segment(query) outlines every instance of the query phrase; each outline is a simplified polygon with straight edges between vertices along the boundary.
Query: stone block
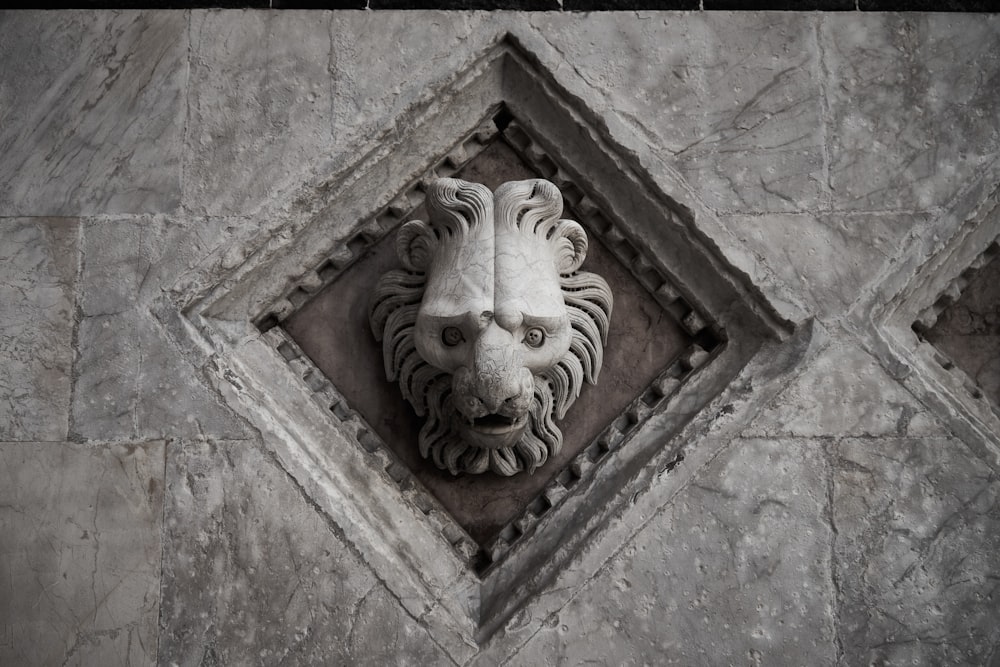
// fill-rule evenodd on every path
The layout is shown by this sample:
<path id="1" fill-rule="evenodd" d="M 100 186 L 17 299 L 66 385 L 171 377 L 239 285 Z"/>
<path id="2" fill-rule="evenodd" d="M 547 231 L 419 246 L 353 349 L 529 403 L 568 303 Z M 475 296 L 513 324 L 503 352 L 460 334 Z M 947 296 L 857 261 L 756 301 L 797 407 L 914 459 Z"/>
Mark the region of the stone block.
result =
<path id="1" fill-rule="evenodd" d="M 852 210 L 924 210 L 946 205 L 968 181 L 973 179 L 1000 153 L 1000 135 L 996 130 L 1000 104 L 996 81 L 1000 73 L 1000 16 L 954 15 L 943 21 L 931 14 L 843 14 L 824 15 L 820 23 L 820 41 L 824 57 L 830 118 L 829 133 L 829 176 L 834 208 Z"/>
<path id="2" fill-rule="evenodd" d="M 340 12 L 333 15 L 331 27 L 333 46 L 333 68 L 337 89 L 331 109 L 338 153 L 352 162 L 355 156 L 345 153 L 360 145 L 377 146 L 388 132 L 407 132 L 406 120 L 399 118 L 403 112 L 431 99 L 433 89 L 459 72 L 482 51 L 500 39 L 506 26 L 505 15 L 499 13 L 434 11 L 422 14 L 419 31 L 414 29 L 413 12 Z"/>
<path id="3" fill-rule="evenodd" d="M 648 139 L 651 149 L 666 157 L 675 156 L 679 170 L 709 206 L 722 210 L 797 211 L 817 205 L 823 198 L 820 66 L 813 19 L 805 14 L 690 14 L 644 13 L 636 21 L 632 15 L 597 14 L 583 18 L 573 15 L 533 15 L 530 21 L 596 91 L 589 104 L 616 113 Z"/>
<path id="4" fill-rule="evenodd" d="M 444 664 L 450 662 L 418 623 L 411 619 L 330 522 L 259 445 L 245 441 L 170 443 L 168 452 L 163 570 L 164 578 L 159 656 L 160 664 L 249 664 Z"/>
<path id="5" fill-rule="evenodd" d="M 910 392 L 883 370 L 876 359 L 851 342 L 837 341 L 816 359 L 766 408 L 755 418 L 743 435 L 750 437 L 798 436 L 809 437 L 834 436 L 934 436 L 947 434 L 947 430 L 916 400 Z"/>
<path id="6" fill-rule="evenodd" d="M 993 664 L 1000 641 L 1000 607 L 996 585 L 1000 578 L 1000 486 L 995 473 L 982 465 L 961 442 L 951 438 L 882 438 L 877 440 L 847 439 L 834 443 L 835 461 L 833 522 L 836 526 L 835 569 L 841 593 L 838 614 L 839 633 L 845 664 Z"/>
<path id="7" fill-rule="evenodd" d="M 809 311 L 825 319 L 843 316 L 855 303 L 870 301 L 878 295 L 878 280 L 892 263 L 906 240 L 931 222 L 928 214 L 858 213 L 836 214 L 818 213 L 724 216 L 723 221 L 746 247 L 762 258 L 792 290 L 807 302 Z"/>
<path id="8" fill-rule="evenodd" d="M 159 601 L 160 523 L 162 510 L 164 446 L 162 442 L 90 446 L 67 443 L 24 443 L 0 443 L 0 465 L 4 478 L 0 488 L 0 558 L 6 573 L 0 586 L 0 664 L 19 665 L 80 664 L 154 664 Z"/>
<path id="9" fill-rule="evenodd" d="M 118 314 L 84 317 L 79 324 L 77 343 L 78 347 L 74 371 L 75 378 L 70 436 L 75 439 L 102 441 L 133 440 L 137 432 L 136 413 L 139 398 L 136 383 L 140 357 L 137 338 L 137 321 L 133 310 Z"/>
<path id="10" fill-rule="evenodd" d="M 806 211 L 820 207 L 825 199 L 822 178 L 824 162 L 821 148 L 816 146 L 800 150 L 695 152 L 679 158 L 677 165 L 684 178 L 696 188 L 706 205 L 719 213 L 751 211 L 759 213 L 774 213 Z"/>
<path id="11" fill-rule="evenodd" d="M 834 624 L 828 614 L 836 599 L 830 572 L 831 529 L 827 519 L 828 470 L 821 443 L 807 440 L 750 440 L 737 441 L 646 525 L 565 607 L 548 619 L 513 659 L 511 664 L 585 664 L 752 664 L 835 665 Z"/>
<path id="12" fill-rule="evenodd" d="M 36 219 L 0 219 L 0 369 L 0 441 L 28 440 L 49 441 L 64 440 L 67 436 L 71 383 L 70 374 L 73 357 L 74 287 L 77 270 L 77 221 Z"/>
<path id="13" fill-rule="evenodd" d="M 79 326 L 72 427 L 73 437 L 94 440 L 126 440 L 165 437 L 245 437 L 247 431 L 238 418 L 205 383 L 200 371 L 183 356 L 150 311 L 150 302 L 205 252 L 223 241 L 212 230 L 227 229 L 224 224 L 202 226 L 200 233 L 169 219 L 88 220 L 83 227 L 83 261 L 79 289 L 81 320 Z"/>
<path id="14" fill-rule="evenodd" d="M 190 114 L 186 146 L 187 158 L 184 192 L 185 207 L 195 212 L 215 214 L 248 213 L 277 192 L 282 185 L 300 184 L 316 161 L 330 155 L 335 134 L 330 111 L 334 103 L 331 43 L 331 14 L 315 12 L 248 12 L 237 14 L 224 12 L 196 11 L 191 14 L 192 59 L 189 98 Z"/>
<path id="15" fill-rule="evenodd" d="M 0 28 L 5 36 L 0 46 L 0 86 L 4 101 L 0 140 L 0 215 L 44 215 L 75 216 L 96 214 L 165 212 L 175 209 L 180 202 L 181 158 L 187 72 L 187 18 L 185 12 L 125 12 L 11 12 L 0 15 Z"/>

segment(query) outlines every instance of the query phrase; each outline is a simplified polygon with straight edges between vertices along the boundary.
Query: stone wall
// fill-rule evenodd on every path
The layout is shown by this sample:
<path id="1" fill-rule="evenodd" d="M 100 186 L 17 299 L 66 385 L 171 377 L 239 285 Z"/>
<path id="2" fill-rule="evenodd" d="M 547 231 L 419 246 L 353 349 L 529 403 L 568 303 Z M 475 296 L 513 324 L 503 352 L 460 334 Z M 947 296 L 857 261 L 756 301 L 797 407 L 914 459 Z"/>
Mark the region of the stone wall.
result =
<path id="1" fill-rule="evenodd" d="M 1000 234 L 1000 16 L 963 14 L 676 13 L 602 14 L 388 12 L 122 12 L 0 13 L 0 573 L 0 664 L 789 664 L 997 664 L 1000 659 L 1000 408 L 996 405 L 1000 296 L 994 281 Z M 646 447 L 598 482 L 567 486 L 572 520 L 542 522 L 507 561 L 545 554 L 535 569 L 516 570 L 510 599 L 481 572 L 464 569 L 450 518 L 412 512 L 412 486 L 343 414 L 312 419 L 309 389 L 328 397 L 338 381 L 305 388 L 267 343 L 267 328 L 230 312 L 266 312 L 249 283 L 298 284 L 288 262 L 326 232 L 346 239 L 419 174 L 394 165 L 436 163 L 455 101 L 532 106 L 520 75 L 549 91 L 613 163 L 644 189 L 621 200 L 654 194 L 681 220 L 660 238 L 666 219 L 615 219 L 617 185 L 604 201 L 619 234 L 669 272 L 667 238 L 699 248 L 712 261 L 680 282 L 685 296 L 719 283 L 705 307 L 722 321 L 735 317 L 729 349 L 754 342 L 718 389 L 682 384 L 678 399 L 626 434 L 621 455 Z M 627 183 L 619 174 L 567 164 L 579 182 Z M 344 198 L 363 166 L 371 202 Z M 465 81 L 478 72 L 499 82 L 474 97 Z M 563 140 L 548 147 L 558 157 L 584 150 Z M 278 409 L 302 395 L 302 416 Z"/>

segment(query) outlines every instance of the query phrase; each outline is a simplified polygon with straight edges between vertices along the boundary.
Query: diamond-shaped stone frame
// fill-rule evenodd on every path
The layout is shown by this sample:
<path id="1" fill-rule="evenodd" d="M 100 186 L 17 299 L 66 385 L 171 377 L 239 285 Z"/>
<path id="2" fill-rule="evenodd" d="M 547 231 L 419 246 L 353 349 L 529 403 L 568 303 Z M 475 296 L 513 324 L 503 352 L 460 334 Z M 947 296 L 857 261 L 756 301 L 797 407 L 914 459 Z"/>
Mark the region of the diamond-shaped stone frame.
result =
<path id="1" fill-rule="evenodd" d="M 454 148 L 451 152 L 381 211 L 345 246 L 339 246 L 314 270 L 300 277 L 289 291 L 271 307 L 258 323 L 268 340 L 310 388 L 316 401 L 342 421 L 360 419 L 332 382 L 309 359 L 279 323 L 336 280 L 357 259 L 382 239 L 379 234 L 393 233 L 423 201 L 422 184 L 432 178 L 453 175 L 502 135 L 527 165 L 558 186 L 568 205 L 580 212 L 579 220 L 591 236 L 601 238 L 624 266 L 691 338 L 698 337 L 707 350 L 694 341 L 612 422 L 553 477 L 542 492 L 483 549 L 456 523 L 450 520 L 446 510 L 420 485 L 369 425 L 363 422 L 356 436 L 359 445 L 372 455 L 373 465 L 385 470 L 409 500 L 435 521 L 461 558 L 481 573 L 497 566 L 516 543 L 534 533 L 541 517 L 559 505 L 570 489 L 581 481 L 589 479 L 611 450 L 623 444 L 692 374 L 710 361 L 725 343 L 725 332 L 710 323 L 709 317 L 690 304 L 642 251 L 627 240 L 620 229 L 558 166 L 555 160 L 503 108 Z M 503 130 L 498 130 L 497 117 L 502 118 Z M 678 452 L 677 463 L 684 457 Z"/>
<path id="2" fill-rule="evenodd" d="M 931 325 L 945 305 L 952 301 L 965 276 L 989 259 L 1000 242 L 1000 165 L 994 164 L 947 210 L 944 228 L 952 227 L 955 231 L 915 268 L 911 264 L 919 259 L 919 253 L 909 253 L 884 283 L 880 291 L 889 295 L 883 303 L 872 303 L 852 314 L 854 330 L 892 375 L 932 409 L 972 451 L 995 470 L 1000 472 L 1000 416 L 965 373 L 942 357 L 942 353 L 928 341 L 923 340 L 919 332 Z M 872 321 L 879 325 L 872 330 L 864 324 Z"/>
<path id="3" fill-rule="evenodd" d="M 393 133 L 350 165 L 331 165 L 329 177 L 258 213 L 270 223 L 255 249 L 239 263 L 227 255 L 206 259 L 199 280 L 187 281 L 161 302 L 157 314 L 177 339 L 192 338 L 226 400 L 257 427 L 276 458 L 317 506 L 330 516 L 401 603 L 456 661 L 464 662 L 527 603 L 587 553 L 586 545 L 642 495 L 652 479 L 670 475 L 680 485 L 717 453 L 726 440 L 706 436 L 780 388 L 780 378 L 807 354 L 813 330 L 785 320 L 740 271 L 733 270 L 695 223 L 712 218 L 669 168 L 651 177 L 623 141 L 639 140 L 609 133 L 604 116 L 589 109 L 510 34 L 398 123 Z M 409 494 L 403 474 L 387 459 L 371 464 L 378 452 L 360 420 L 351 419 L 332 388 L 272 325 L 290 314 L 394 223 L 378 216 L 395 216 L 412 204 L 401 200 L 435 163 L 463 160 L 456 152 L 501 109 L 507 109 L 532 141 L 521 148 L 551 158 L 608 219 L 609 244 L 647 248 L 638 273 L 667 277 L 666 284 L 728 338 L 708 365 L 691 374 L 680 391 L 663 391 L 629 432 L 626 445 L 608 449 L 598 465 L 566 488 L 558 503 L 537 519 L 531 539 L 509 544 L 503 559 L 481 575 L 471 568 L 446 516 L 419 494 Z M 565 594 L 549 591 L 542 607 L 556 603 Z"/>

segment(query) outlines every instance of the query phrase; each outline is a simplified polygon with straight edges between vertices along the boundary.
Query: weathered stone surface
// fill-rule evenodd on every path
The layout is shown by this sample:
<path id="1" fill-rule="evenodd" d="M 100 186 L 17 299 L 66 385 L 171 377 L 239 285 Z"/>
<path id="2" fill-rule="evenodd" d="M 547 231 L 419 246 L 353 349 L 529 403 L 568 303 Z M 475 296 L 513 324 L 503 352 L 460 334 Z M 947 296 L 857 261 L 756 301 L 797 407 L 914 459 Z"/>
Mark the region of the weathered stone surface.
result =
<path id="1" fill-rule="evenodd" d="M 827 520 L 828 471 L 821 442 L 806 440 L 739 440 L 658 515 L 606 565 L 599 575 L 553 618 L 549 618 L 513 661 L 517 664 L 749 664 L 828 665 L 836 664 L 833 621 L 827 612 L 836 602 L 830 567 L 831 528 Z"/>
<path id="2" fill-rule="evenodd" d="M 833 443 L 835 473 L 834 480 L 835 567 L 839 586 L 839 642 L 846 664 L 994 664 L 1000 644 L 1000 610 L 997 587 L 1000 576 L 1000 484 L 995 473 L 978 463 L 962 443 L 950 438 L 882 438 L 878 439 L 847 439 Z"/>
<path id="3" fill-rule="evenodd" d="M 372 12 L 289 14 L 196 12 L 0 13 L 0 476 L 0 664 L 445 663 L 480 650 L 441 631 L 458 616 L 440 606 L 411 615 L 425 600 L 396 596 L 372 549 L 360 553 L 304 495 L 205 381 L 204 358 L 219 350 L 177 346 L 185 326 L 161 299 L 173 285 L 183 293 L 213 286 L 266 237 L 275 249 L 290 241 L 282 216 L 257 217 L 262 206 L 296 217 L 286 193 L 313 177 L 352 173 L 357 157 L 412 135 L 420 105 L 449 105 L 456 77 L 509 31 L 553 93 L 586 116 L 596 141 L 620 142 L 620 168 L 685 191 L 687 201 L 707 204 L 684 234 L 738 265 L 767 296 L 821 319 L 831 344 L 791 374 L 780 398 L 763 406 L 750 377 L 740 388 L 753 423 L 713 461 L 672 498 L 662 485 L 695 467 L 693 456 L 667 471 L 631 505 L 573 553 L 567 590 L 543 578 L 479 660 L 486 663 L 720 664 L 991 664 L 1000 659 L 996 583 L 1000 578 L 996 438 L 966 447 L 965 394 L 934 401 L 893 379 L 872 306 L 904 292 L 922 263 L 972 228 L 971 213 L 995 193 L 1000 141 L 1000 17 L 989 15 L 726 13 L 553 14 Z M 995 385 L 996 333 L 962 308 L 943 315 L 936 344 L 987 391 Z M 170 438 L 168 522 L 161 525 L 162 444 L 147 438 Z M 578 485 L 565 493 L 581 509 L 565 526 L 577 531 L 592 509 Z M 408 571 L 415 577 L 448 569 L 428 558 Z M 927 368 L 896 366 L 913 389 Z M 396 517 L 383 505 L 350 512 Z M 594 182 L 595 200 L 618 193 Z"/>
<path id="4" fill-rule="evenodd" d="M 245 437 L 245 427 L 207 386 L 199 371 L 184 358 L 149 311 L 149 303 L 206 249 L 219 244 L 226 225 L 214 224 L 201 226 L 201 234 L 182 229 L 170 220 L 156 219 L 89 220 L 83 225 L 82 241 L 83 255 L 79 289 L 80 316 L 73 411 L 72 436 L 88 439 L 146 439 L 160 437 Z"/>
<path id="5" fill-rule="evenodd" d="M 181 12 L 64 12 L 10 12 L 0 15 L 0 61 L 6 63 L 0 81 L 4 101 L 0 131 L 0 215 L 77 215 L 162 212 L 174 210 L 180 201 L 181 157 L 187 72 L 187 16 Z"/>
<path id="6" fill-rule="evenodd" d="M 879 212 L 874 213 L 734 215 L 724 217 L 723 222 L 730 227 L 747 247 L 765 259 L 798 296 L 807 302 L 809 310 L 824 318 L 835 318 L 843 315 L 855 303 L 872 299 L 882 272 L 893 262 L 898 253 L 901 242 L 931 221 L 928 214 L 900 214 Z"/>
<path id="7" fill-rule="evenodd" d="M 187 166 L 185 172 L 184 203 L 192 211 L 213 214 L 249 213 L 285 185 L 301 182 L 315 161 L 330 154 L 335 129 L 331 117 L 334 84 L 331 44 L 331 14 L 315 12 L 246 12 L 236 15 L 224 12 L 194 11 L 191 18 L 192 52 L 189 125 L 186 142 Z"/>
<path id="8" fill-rule="evenodd" d="M 954 15 L 943 21 L 927 14 L 898 14 L 872 15 L 830 14 L 819 23 L 829 111 L 829 180 L 835 208 L 857 210 L 923 210 L 947 205 L 960 188 L 1000 154 L 1000 133 L 995 120 L 1000 112 L 1000 16 Z"/>
<path id="9" fill-rule="evenodd" d="M 819 56 L 815 38 L 815 19 L 806 14 L 691 14 L 682 19 L 672 14 L 644 13 L 637 20 L 631 15 L 538 15 L 530 20 L 602 97 L 587 102 L 620 115 L 642 135 L 649 137 L 652 150 L 675 156 L 678 168 L 708 205 L 722 211 L 798 211 L 818 206 L 824 197 Z"/>
<path id="10" fill-rule="evenodd" d="M 0 536 L 0 562 L 5 572 L 0 588 L 0 663 L 13 665 L 96 664 L 154 664 L 156 657 L 164 446 L 162 442 L 85 446 L 73 443 L 0 443 Z"/>
<path id="11" fill-rule="evenodd" d="M 746 436 L 803 436 L 807 437 L 830 436 L 915 436 L 944 435 L 948 432 L 903 386 L 889 376 L 880 366 L 877 360 L 853 343 L 837 341 L 821 355 L 769 406 L 756 418 L 746 432 Z"/>
<path id="12" fill-rule="evenodd" d="M 84 316 L 79 323 L 77 358 L 74 367 L 76 377 L 73 396 L 70 436 L 76 439 L 103 440 L 132 440 L 137 432 L 136 413 L 139 398 L 136 383 L 139 360 L 136 317 L 125 314 Z"/>
<path id="13" fill-rule="evenodd" d="M 163 587 L 159 660 L 161 664 L 399 664 L 449 664 L 449 659 L 399 604 L 293 482 L 255 443 L 243 442 L 171 443 L 168 450 Z"/>
<path id="14" fill-rule="evenodd" d="M 358 144 L 372 144 L 373 139 L 384 138 L 386 132 L 410 132 L 405 120 L 397 127 L 403 112 L 433 97 L 433 89 L 456 76 L 480 51 L 491 45 L 502 36 L 506 16 L 500 13 L 466 12 L 423 12 L 419 29 L 415 29 L 412 12 L 337 12 L 332 18 L 333 63 L 337 92 L 333 99 L 331 112 L 337 140 L 337 153 L 350 161 L 355 157 L 340 153 Z"/>
<path id="15" fill-rule="evenodd" d="M 67 437 L 71 381 L 73 322 L 73 290 L 77 269 L 77 221 L 34 219 L 0 220 L 0 370 L 0 440 L 25 440 L 48 441 L 63 440 Z"/>

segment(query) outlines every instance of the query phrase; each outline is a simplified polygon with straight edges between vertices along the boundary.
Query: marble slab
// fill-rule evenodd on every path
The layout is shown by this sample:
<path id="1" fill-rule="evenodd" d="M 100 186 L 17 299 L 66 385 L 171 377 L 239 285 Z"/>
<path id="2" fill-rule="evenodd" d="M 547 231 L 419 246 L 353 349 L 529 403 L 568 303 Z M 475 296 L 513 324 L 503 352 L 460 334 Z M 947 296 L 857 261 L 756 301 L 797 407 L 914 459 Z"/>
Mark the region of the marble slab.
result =
<path id="1" fill-rule="evenodd" d="M 74 292 L 78 261 L 77 250 L 78 224 L 76 220 L 54 219 L 0 219 L 0 368 L 0 440 L 62 441 L 67 438 L 71 384 L 71 365 L 73 360 Z"/>
<path id="2" fill-rule="evenodd" d="M 828 322 L 843 316 L 858 304 L 869 303 L 878 297 L 880 280 L 896 260 L 902 246 L 933 223 L 933 215 L 926 213 L 903 214 L 888 212 L 857 212 L 831 213 L 820 212 L 799 214 L 727 215 L 721 219 L 752 252 L 766 259 L 780 277 L 798 296 L 806 301 L 809 311 Z"/>
<path id="3" fill-rule="evenodd" d="M 366 664 L 370 665 L 449 664 L 449 659 L 376 577 L 338 531 L 261 446 L 250 441 L 192 442 L 174 441 L 168 447 L 159 664 Z"/>
<path id="4" fill-rule="evenodd" d="M 0 444 L 0 536 L 0 566 L 6 574 L 0 581 L 0 665 L 110 665 L 115 664 L 152 665 L 156 658 L 160 570 L 160 524 L 163 498 L 164 444 L 159 442 L 100 445 L 25 442 Z"/>
<path id="5" fill-rule="evenodd" d="M 951 438 L 885 438 L 874 440 L 849 438 L 832 443 L 835 459 L 833 520 L 836 526 L 835 565 L 841 601 L 838 612 L 839 642 L 847 664 L 994 664 L 1000 639 L 1000 607 L 996 583 L 1000 580 L 1000 483 L 993 472 L 977 462 L 963 443 Z"/>
<path id="6" fill-rule="evenodd" d="M 183 12 L 7 12 L 0 14 L 0 62 L 4 63 L 0 76 L 0 216 L 74 216 L 115 213 L 148 213 L 172 211 L 179 205 L 187 75 L 187 15 Z"/>
<path id="7" fill-rule="evenodd" d="M 484 51 L 498 41 L 510 23 L 511 15 L 503 12 L 477 12 L 435 11 L 421 12 L 419 30 L 415 29 L 412 12 L 335 12 L 332 17 L 331 30 L 333 48 L 332 65 L 337 91 L 330 111 L 337 141 L 335 157 L 350 163 L 356 157 L 348 152 L 360 146 L 375 150 L 396 133 L 411 131 L 403 112 L 433 99 L 436 88 L 453 78 Z"/>
<path id="8" fill-rule="evenodd" d="M 750 437 L 780 437 L 791 436 L 818 437 L 869 436 L 873 437 L 908 436 L 920 437 L 946 435 L 948 430 L 916 400 L 912 394 L 883 370 L 876 359 L 850 341 L 836 341 L 796 378 L 790 381 L 788 388 L 758 415 L 743 435 Z"/>
<path id="9" fill-rule="evenodd" d="M 334 96 L 331 14 L 318 12 L 244 12 L 236 21 L 231 13 L 193 10 L 190 21 L 192 58 L 188 97 L 190 110 L 185 148 L 184 203 L 189 210 L 200 213 L 218 214 L 248 213 L 286 186 L 301 184 L 317 161 L 331 153 L 336 128 L 331 118 Z"/>
<path id="10" fill-rule="evenodd" d="M 201 225 L 197 232 L 161 218 L 86 220 L 82 232 L 83 261 L 79 285 L 80 318 L 72 411 L 72 435 L 87 440 L 146 439 L 161 437 L 245 437 L 244 425 L 207 385 L 205 379 L 172 343 L 150 311 L 150 301 L 179 278 L 178 274 L 217 244 L 224 242 L 226 224 Z"/>
<path id="11" fill-rule="evenodd" d="M 833 621 L 827 613 L 837 600 L 830 571 L 831 527 L 827 519 L 827 491 L 829 471 L 821 443 L 814 440 L 738 440 L 695 480 L 679 498 L 651 519 L 643 531 L 621 547 L 620 551 L 564 608 L 547 619 L 516 656 L 517 664 L 664 664 L 837 665 Z"/>
<path id="12" fill-rule="evenodd" d="M 593 88 L 597 94 L 587 103 L 621 116 L 642 136 L 647 136 L 652 150 L 675 158 L 676 166 L 706 204 L 719 211 L 797 211 L 815 207 L 824 201 L 823 152 L 820 58 L 816 44 L 814 16 L 791 13 L 698 13 L 685 15 L 650 12 L 633 14 L 535 15 L 529 20 Z"/>
<path id="13" fill-rule="evenodd" d="M 834 208 L 850 210 L 894 210 L 917 211 L 944 206 L 1000 153 L 998 76 L 1000 71 L 1000 15 L 950 14 L 944 21 L 931 14 L 908 13 L 879 15 L 847 13 L 825 15 L 820 23 L 820 42 L 827 82 L 829 117 L 829 180 Z"/>

